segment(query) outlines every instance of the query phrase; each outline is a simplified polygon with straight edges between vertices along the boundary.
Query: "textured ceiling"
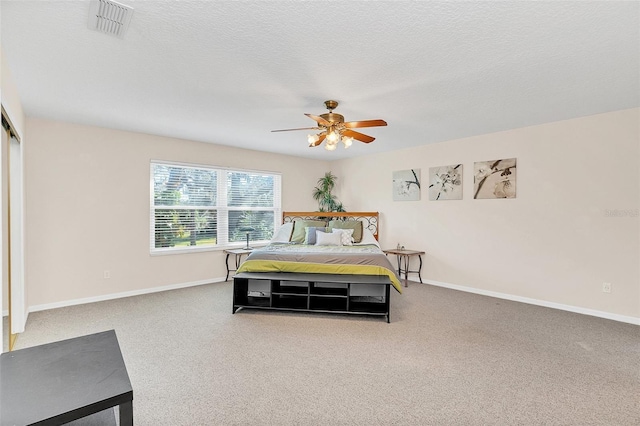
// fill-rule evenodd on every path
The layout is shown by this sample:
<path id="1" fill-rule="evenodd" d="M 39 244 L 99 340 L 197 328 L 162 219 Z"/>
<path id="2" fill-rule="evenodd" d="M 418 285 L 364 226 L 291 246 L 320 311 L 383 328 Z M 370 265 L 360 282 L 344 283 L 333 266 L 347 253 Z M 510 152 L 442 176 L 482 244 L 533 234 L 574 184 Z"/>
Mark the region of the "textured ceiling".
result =
<path id="1" fill-rule="evenodd" d="M 0 8 L 2 49 L 17 86 L 26 115 L 328 160 L 365 155 L 593 114 L 640 106 L 640 2 L 416 2 L 146 1 L 120 0 L 135 9 L 128 33 L 120 39 L 87 29 L 89 3 L 85 1 L 1 1 Z M 270 133 L 272 129 L 313 126 L 314 122 L 302 113 L 323 114 L 327 98 L 341 102 L 337 110 L 348 121 L 383 118 L 389 126 L 361 130 L 377 139 L 368 145 L 355 142 L 351 148 L 332 151 L 307 147 L 305 132 Z"/>

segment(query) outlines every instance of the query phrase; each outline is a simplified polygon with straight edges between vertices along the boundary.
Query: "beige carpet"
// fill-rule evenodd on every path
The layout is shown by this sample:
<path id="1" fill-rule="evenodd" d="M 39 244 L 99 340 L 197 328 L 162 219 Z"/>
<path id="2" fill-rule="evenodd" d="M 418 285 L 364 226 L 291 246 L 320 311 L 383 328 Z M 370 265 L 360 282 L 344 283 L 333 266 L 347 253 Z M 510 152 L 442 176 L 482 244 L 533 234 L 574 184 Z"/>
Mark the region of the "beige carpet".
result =
<path id="1" fill-rule="evenodd" d="M 413 283 L 402 296 L 393 291 L 391 325 L 378 318 L 283 313 L 243 310 L 231 315 L 231 283 L 227 282 L 30 314 L 26 332 L 19 336 L 16 349 L 115 328 L 134 389 L 134 420 L 136 425 L 636 425 L 640 424 L 640 327 L 623 323 Z"/>

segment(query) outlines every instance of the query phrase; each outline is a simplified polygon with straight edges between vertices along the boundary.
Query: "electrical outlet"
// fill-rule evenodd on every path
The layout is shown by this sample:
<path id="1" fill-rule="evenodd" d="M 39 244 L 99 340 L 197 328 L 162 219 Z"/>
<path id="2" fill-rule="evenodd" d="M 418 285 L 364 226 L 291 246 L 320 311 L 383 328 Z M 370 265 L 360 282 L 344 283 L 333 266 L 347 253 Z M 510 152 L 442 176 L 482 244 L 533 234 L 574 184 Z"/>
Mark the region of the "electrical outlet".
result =
<path id="1" fill-rule="evenodd" d="M 606 293 L 611 293 L 612 286 L 611 283 L 605 282 L 602 285 L 602 291 Z"/>
<path id="2" fill-rule="evenodd" d="M 109 270 L 105 270 L 103 276 L 104 279 L 109 279 L 110 277 L 110 272 Z"/>

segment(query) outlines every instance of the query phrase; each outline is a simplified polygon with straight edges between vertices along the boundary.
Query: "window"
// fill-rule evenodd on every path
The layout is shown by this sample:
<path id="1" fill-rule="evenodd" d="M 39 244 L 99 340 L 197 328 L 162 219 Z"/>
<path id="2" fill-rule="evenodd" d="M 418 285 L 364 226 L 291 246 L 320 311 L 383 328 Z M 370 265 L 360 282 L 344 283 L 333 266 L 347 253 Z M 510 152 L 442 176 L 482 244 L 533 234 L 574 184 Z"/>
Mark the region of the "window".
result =
<path id="1" fill-rule="evenodd" d="M 281 217 L 281 178 L 279 174 L 242 170 L 233 170 L 204 166 L 151 162 L 151 239 L 150 244 L 152 252 L 209 249 L 219 247 L 238 246 L 246 242 L 247 231 L 252 242 L 267 241 L 272 237 L 276 223 Z"/>

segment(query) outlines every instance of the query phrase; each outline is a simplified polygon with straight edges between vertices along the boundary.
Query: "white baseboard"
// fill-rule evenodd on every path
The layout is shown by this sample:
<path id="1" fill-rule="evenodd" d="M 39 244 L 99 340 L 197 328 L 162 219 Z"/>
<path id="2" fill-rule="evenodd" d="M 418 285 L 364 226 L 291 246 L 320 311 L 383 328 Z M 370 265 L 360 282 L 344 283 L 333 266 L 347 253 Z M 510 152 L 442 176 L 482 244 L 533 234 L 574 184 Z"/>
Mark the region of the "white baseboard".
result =
<path id="1" fill-rule="evenodd" d="M 519 296 L 469 287 L 431 280 L 423 280 L 425 284 L 437 286 L 477 294 L 503 299 L 551 308 L 561 310 L 603 318 L 636 325 L 640 325 L 640 317 L 625 316 L 591 309 L 562 304 Z"/>
<path id="2" fill-rule="evenodd" d="M 24 332 L 27 320 L 28 320 L 28 317 L 29 311 L 25 312 L 25 317 L 24 324 L 21 330 L 18 330 L 17 333 L 21 333 Z M 2 310 L 2 317 L 8 317 L 9 313 L 8 310 L 4 310 L 3 312 Z"/>
<path id="3" fill-rule="evenodd" d="M 636 325 L 640 325 L 640 318 L 615 314 L 591 309 L 562 304 L 519 296 L 448 283 L 431 280 L 423 280 L 427 284 L 487 296 L 556 309 L 603 318 Z M 201 285 L 219 282 L 225 282 L 224 278 L 217 278 L 144 289 L 87 298 L 70 300 L 61 302 L 31 306 L 26 313 L 33 312 L 102 301 L 153 293 Z M 2 315 L 7 316 L 8 312 L 3 311 Z"/>
<path id="4" fill-rule="evenodd" d="M 60 302 L 30 306 L 27 312 L 33 312 L 59 308 L 89 303 L 111 300 L 115 299 L 159 292 L 178 289 L 226 281 L 222 277 L 183 283 L 175 284 L 164 286 L 110 294 L 86 298 L 69 300 Z"/>

